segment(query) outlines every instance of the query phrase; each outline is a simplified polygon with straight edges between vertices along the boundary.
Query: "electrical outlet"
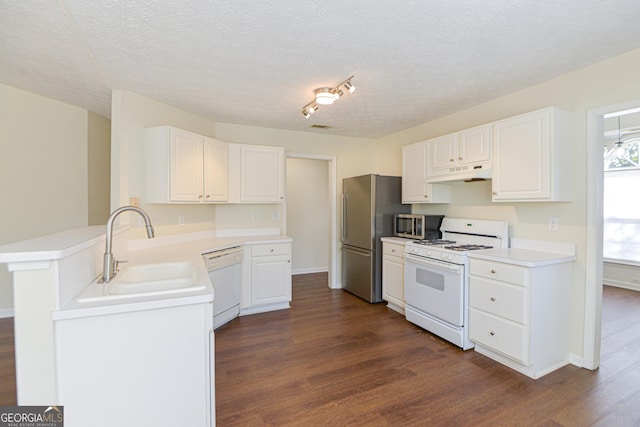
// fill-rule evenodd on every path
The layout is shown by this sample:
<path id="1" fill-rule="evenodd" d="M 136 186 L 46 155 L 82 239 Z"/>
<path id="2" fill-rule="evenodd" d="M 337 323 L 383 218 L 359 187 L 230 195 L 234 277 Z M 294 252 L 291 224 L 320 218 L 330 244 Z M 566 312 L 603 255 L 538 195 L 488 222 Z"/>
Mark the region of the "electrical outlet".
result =
<path id="1" fill-rule="evenodd" d="M 548 220 L 548 229 L 551 231 L 558 231 L 559 219 L 558 217 L 549 217 Z"/>
<path id="2" fill-rule="evenodd" d="M 251 220 L 252 222 L 256 222 L 257 220 L 257 213 L 252 213 L 251 216 Z"/>
<path id="3" fill-rule="evenodd" d="M 185 223 L 185 217 L 183 215 L 179 215 L 181 216 L 178 216 L 178 225 L 184 225 Z"/>

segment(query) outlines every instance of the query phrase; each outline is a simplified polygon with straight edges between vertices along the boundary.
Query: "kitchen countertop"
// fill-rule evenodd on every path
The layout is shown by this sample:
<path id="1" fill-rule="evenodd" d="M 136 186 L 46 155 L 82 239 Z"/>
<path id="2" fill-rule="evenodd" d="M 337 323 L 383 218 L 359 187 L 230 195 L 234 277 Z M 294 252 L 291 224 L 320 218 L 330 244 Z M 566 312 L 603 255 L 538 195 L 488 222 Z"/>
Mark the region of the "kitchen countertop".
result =
<path id="1" fill-rule="evenodd" d="M 472 251 L 467 254 L 470 259 L 478 259 L 512 264 L 527 267 L 537 267 L 568 262 L 576 261 L 575 249 L 575 245 L 571 243 L 548 242 L 542 241 L 512 238 L 510 248 L 497 248 L 478 251 Z"/>
<path id="2" fill-rule="evenodd" d="M 135 239 L 127 242 L 127 255 L 120 260 L 128 262 L 122 265 L 122 270 L 134 265 L 174 262 L 191 262 L 196 268 L 197 286 L 192 289 L 172 294 L 137 296 L 108 299 L 86 302 L 78 302 L 77 298 L 103 295 L 105 286 L 96 279 L 88 283 L 78 295 L 59 309 L 52 312 L 52 318 L 56 320 L 190 304 L 211 302 L 214 298 L 214 291 L 202 255 L 206 253 L 236 246 L 265 243 L 292 242 L 291 238 L 283 235 L 275 234 L 266 234 L 274 230 L 257 230 L 256 234 L 250 234 L 252 230 L 240 230 L 237 234 L 214 231 L 209 231 L 161 236 L 151 239 Z M 32 266 L 37 263 L 61 260 L 85 250 L 103 245 L 105 240 L 105 226 L 93 226 L 76 229 L 0 246 L 0 263 L 10 264 L 12 269 L 22 265 Z M 130 227 L 122 227 L 114 230 L 114 236 L 126 232 Z"/>
<path id="3" fill-rule="evenodd" d="M 136 240 L 130 242 L 127 264 L 124 268 L 135 265 L 174 262 L 190 262 L 196 265 L 198 281 L 203 287 L 172 294 L 133 297 L 110 299 L 87 302 L 78 302 L 78 298 L 99 295 L 104 292 L 104 285 L 95 281 L 91 283 L 72 301 L 60 310 L 53 313 L 54 320 L 66 319 L 148 309 L 162 308 L 171 306 L 193 304 L 214 301 L 214 290 L 202 257 L 203 254 L 236 246 L 264 243 L 292 242 L 292 238 L 282 235 L 255 235 L 224 237 L 212 237 L 210 233 L 201 233 L 202 238 L 198 238 L 192 234 L 182 236 L 174 235 L 164 238 Z"/>
<path id="4" fill-rule="evenodd" d="M 408 242 L 415 240 L 416 239 L 405 238 L 393 236 L 388 236 L 390 237 L 383 237 L 382 236 L 381 241 L 395 243 L 404 245 Z"/>

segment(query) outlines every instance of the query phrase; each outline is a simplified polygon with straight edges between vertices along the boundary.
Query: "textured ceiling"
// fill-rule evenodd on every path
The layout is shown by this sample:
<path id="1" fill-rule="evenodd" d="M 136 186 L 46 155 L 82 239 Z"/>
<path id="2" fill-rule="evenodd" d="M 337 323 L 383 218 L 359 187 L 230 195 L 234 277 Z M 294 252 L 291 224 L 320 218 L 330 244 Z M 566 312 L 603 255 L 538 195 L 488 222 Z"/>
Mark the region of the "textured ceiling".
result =
<path id="1" fill-rule="evenodd" d="M 200 0 L 196 1 L 64 0 L 0 0 L 0 82 L 79 106 L 109 117 L 112 89 L 127 89 L 215 121 L 305 131 L 375 138 L 388 135 L 640 47 L 640 2 L 636 0 L 565 0 L 561 1 L 507 0 L 404 0 L 399 2 L 324 0 Z M 312 99 L 314 88 L 335 85 L 351 75 L 358 90 L 306 119 L 300 113 L 302 106 Z M 312 123 L 332 126 L 326 130 L 310 130 Z"/>

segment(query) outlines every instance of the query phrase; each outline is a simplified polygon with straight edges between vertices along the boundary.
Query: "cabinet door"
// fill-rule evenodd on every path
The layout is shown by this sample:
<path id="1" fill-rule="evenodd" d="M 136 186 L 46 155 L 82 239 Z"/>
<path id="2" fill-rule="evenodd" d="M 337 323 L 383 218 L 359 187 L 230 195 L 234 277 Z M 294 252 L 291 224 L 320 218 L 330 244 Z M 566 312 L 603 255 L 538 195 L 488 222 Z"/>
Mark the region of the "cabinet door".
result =
<path id="1" fill-rule="evenodd" d="M 242 201 L 251 202 L 282 202 L 284 198 L 284 150 L 280 148 L 270 147 L 243 146 L 241 149 L 241 192 L 240 196 Z"/>
<path id="2" fill-rule="evenodd" d="M 550 183 L 549 179 L 550 167 L 550 110 L 542 110 L 536 112 L 497 122 L 493 124 L 493 166 L 492 195 L 494 201 L 543 200 L 550 198 Z"/>
<path id="3" fill-rule="evenodd" d="M 458 156 L 457 149 L 457 143 L 458 139 L 456 134 L 452 135 L 448 135 L 434 139 L 429 141 L 430 149 L 430 164 L 432 169 L 450 168 L 456 165 Z"/>
<path id="4" fill-rule="evenodd" d="M 196 134 L 175 129 L 171 129 L 170 158 L 170 201 L 177 201 L 200 202 L 203 197 L 203 138 Z"/>
<path id="5" fill-rule="evenodd" d="M 226 201 L 228 197 L 227 167 L 227 144 L 223 142 L 210 138 L 204 138 L 203 150 L 204 152 L 204 202 L 215 202 Z"/>
<path id="6" fill-rule="evenodd" d="M 289 255 L 279 255 L 277 256 L 254 257 L 252 260 L 252 268 L 251 275 L 252 279 L 251 288 L 251 305 L 269 304 L 280 302 L 287 302 L 291 300 L 291 264 Z"/>
<path id="7" fill-rule="evenodd" d="M 383 260 L 383 284 L 383 299 L 404 309 L 404 265 L 402 261 L 402 258 L 384 255 Z"/>
<path id="8" fill-rule="evenodd" d="M 457 158 L 459 166 L 473 163 L 485 162 L 490 161 L 491 157 L 490 130 L 491 129 L 489 125 L 485 125 L 463 131 L 458 134 L 458 149 Z"/>
<path id="9" fill-rule="evenodd" d="M 427 171 L 426 155 L 428 145 L 424 142 L 415 144 L 402 147 L 402 199 L 403 203 L 420 202 L 428 201 L 428 197 L 426 189 L 427 185 L 426 181 Z"/>

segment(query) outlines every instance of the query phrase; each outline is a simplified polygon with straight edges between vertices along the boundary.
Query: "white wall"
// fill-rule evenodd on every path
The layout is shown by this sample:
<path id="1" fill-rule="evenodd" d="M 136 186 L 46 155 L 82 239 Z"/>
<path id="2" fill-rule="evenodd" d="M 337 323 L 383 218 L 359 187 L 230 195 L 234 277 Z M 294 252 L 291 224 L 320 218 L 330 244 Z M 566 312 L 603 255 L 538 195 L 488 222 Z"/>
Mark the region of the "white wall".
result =
<path id="1" fill-rule="evenodd" d="M 462 183 L 452 185 L 452 203 L 448 205 L 415 205 L 413 210 L 420 212 L 439 213 L 454 217 L 507 220 L 510 224 L 510 232 L 512 237 L 565 242 L 576 242 L 577 246 L 577 260 L 574 264 L 572 292 L 572 352 L 582 357 L 583 347 L 586 269 L 587 175 L 586 118 L 588 109 L 619 103 L 637 98 L 640 93 L 640 80 L 637 76 L 640 68 L 640 49 L 625 54 L 483 104 L 381 139 L 377 157 L 377 170 L 392 173 L 400 173 L 401 146 L 522 113 L 553 105 L 573 112 L 573 139 L 567 142 L 575 153 L 574 162 L 563 166 L 571 169 L 574 177 L 573 188 L 574 199 L 567 203 L 517 203 L 509 205 L 490 202 L 490 182 Z M 559 217 L 559 231 L 548 231 L 547 222 L 550 216 Z"/>
<path id="2" fill-rule="evenodd" d="M 0 85 L 0 127 L 2 134 L 0 141 L 0 194 L 2 198 L 2 212 L 0 224 L 0 245 L 88 225 L 87 126 L 87 111 L 83 109 L 8 86 Z M 11 287 L 12 279 L 5 266 L 0 267 L 0 310 L 10 309 L 13 305 Z"/>
<path id="3" fill-rule="evenodd" d="M 287 199 L 286 203 L 287 217 L 286 230 L 288 236 L 293 238 L 292 251 L 292 269 L 294 274 L 328 271 L 329 267 L 329 257 L 330 217 L 331 213 L 329 187 L 329 168 L 328 161 L 324 160 L 293 158 L 288 158 L 286 163 L 287 173 Z"/>

